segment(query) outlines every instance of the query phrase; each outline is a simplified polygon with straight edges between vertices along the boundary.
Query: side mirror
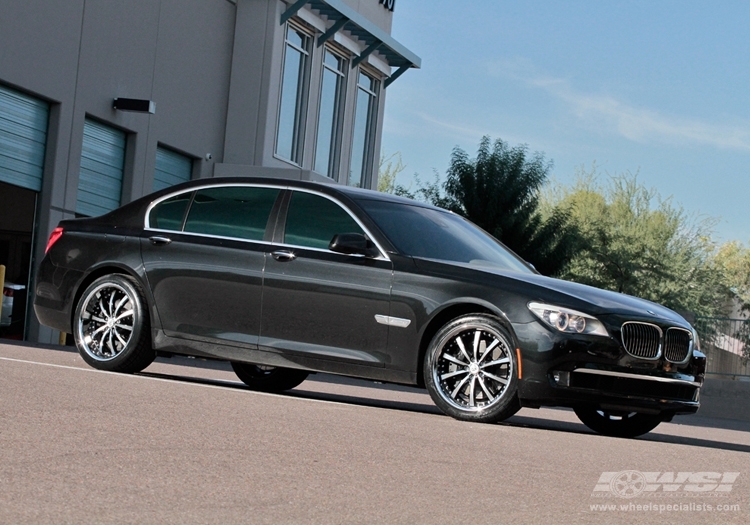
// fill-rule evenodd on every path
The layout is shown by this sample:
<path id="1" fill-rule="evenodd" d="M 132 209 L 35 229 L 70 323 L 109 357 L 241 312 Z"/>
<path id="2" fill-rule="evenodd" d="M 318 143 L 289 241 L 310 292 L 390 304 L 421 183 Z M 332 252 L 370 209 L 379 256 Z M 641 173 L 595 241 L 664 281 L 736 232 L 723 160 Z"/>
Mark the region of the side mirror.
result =
<path id="1" fill-rule="evenodd" d="M 350 255 L 362 255 L 368 257 L 377 257 L 378 251 L 373 242 L 368 239 L 365 235 L 358 233 L 343 233 L 341 234 L 336 234 L 331 241 L 328 248 L 331 251 L 338 253 Z"/>

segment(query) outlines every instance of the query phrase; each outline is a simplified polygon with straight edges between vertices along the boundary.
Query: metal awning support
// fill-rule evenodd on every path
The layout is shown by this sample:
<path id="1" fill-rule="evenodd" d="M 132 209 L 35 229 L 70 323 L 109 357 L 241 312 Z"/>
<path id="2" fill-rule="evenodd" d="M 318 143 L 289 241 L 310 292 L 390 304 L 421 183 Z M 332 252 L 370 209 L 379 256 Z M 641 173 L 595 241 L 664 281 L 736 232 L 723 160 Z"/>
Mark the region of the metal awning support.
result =
<path id="1" fill-rule="evenodd" d="M 383 82 L 383 87 L 386 88 L 404 73 L 411 68 L 411 64 L 404 64 L 397 70 L 388 78 Z"/>
<path id="2" fill-rule="evenodd" d="M 371 44 L 357 57 L 352 61 L 352 68 L 356 67 L 378 48 L 382 45 L 382 41 L 376 40 Z"/>
<path id="3" fill-rule="evenodd" d="M 333 24 L 317 38 L 317 46 L 321 46 L 334 37 L 337 32 L 345 30 L 350 37 L 360 42 L 365 48 L 363 52 L 351 62 L 352 67 L 356 67 L 375 51 L 392 68 L 396 68 L 395 72 L 382 84 L 387 87 L 408 69 L 421 67 L 421 59 L 397 41 L 387 32 L 348 4 L 347 0 L 296 0 L 282 13 L 280 23 L 284 24 L 305 6 Z"/>
<path id="4" fill-rule="evenodd" d="M 317 46 L 320 47 L 327 41 L 331 38 L 349 22 L 349 18 L 343 17 L 338 20 L 324 33 L 318 38 L 317 42 Z"/>
<path id="5" fill-rule="evenodd" d="M 284 12 L 281 16 L 280 20 L 280 24 L 283 25 L 299 11 L 309 0 L 298 0 Z"/>

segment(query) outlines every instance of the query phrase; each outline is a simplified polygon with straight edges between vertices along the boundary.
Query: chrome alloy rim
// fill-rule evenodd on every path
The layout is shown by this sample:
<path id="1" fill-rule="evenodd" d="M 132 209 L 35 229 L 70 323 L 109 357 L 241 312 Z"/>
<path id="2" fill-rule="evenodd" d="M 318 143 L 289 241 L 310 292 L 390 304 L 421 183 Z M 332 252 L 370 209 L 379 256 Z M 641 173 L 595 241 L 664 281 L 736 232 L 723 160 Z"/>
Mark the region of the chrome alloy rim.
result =
<path id="1" fill-rule="evenodd" d="M 499 403 L 506 393 L 514 371 L 514 362 L 511 352 L 511 348 L 504 336 L 484 326 L 461 325 L 444 336 L 433 358 L 432 367 L 433 380 L 441 397 L 453 407 L 466 411 L 479 411 Z"/>
<path id="2" fill-rule="evenodd" d="M 134 300 L 124 288 L 114 283 L 105 283 L 92 290 L 86 298 L 78 320 L 77 326 L 79 343 L 88 355 L 99 361 L 109 361 L 117 357 L 127 346 L 133 335 L 135 319 Z"/>

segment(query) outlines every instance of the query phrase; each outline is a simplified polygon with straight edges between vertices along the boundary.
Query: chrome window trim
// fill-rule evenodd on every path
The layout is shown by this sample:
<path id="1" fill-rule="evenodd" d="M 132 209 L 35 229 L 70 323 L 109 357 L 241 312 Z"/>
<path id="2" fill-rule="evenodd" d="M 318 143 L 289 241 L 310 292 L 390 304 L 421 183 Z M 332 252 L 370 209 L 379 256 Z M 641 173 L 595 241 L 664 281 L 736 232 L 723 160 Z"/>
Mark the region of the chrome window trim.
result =
<path id="1" fill-rule="evenodd" d="M 144 218 L 144 230 L 152 232 L 175 233 L 186 235 L 193 235 L 201 237 L 252 243 L 258 243 L 278 247 L 286 247 L 317 251 L 317 252 L 335 254 L 332 250 L 297 245 L 240 238 L 197 233 L 180 230 L 168 230 L 150 227 L 150 212 L 162 202 L 176 196 L 208 189 L 228 187 L 240 187 L 263 188 L 305 192 L 326 198 L 341 207 L 358 225 L 375 245 L 380 254 L 372 260 L 390 261 L 386 252 L 361 221 L 339 200 L 334 197 L 313 189 L 293 187 L 286 185 L 243 183 L 239 183 L 220 183 L 203 185 L 188 189 L 170 193 L 151 202 L 146 210 Z M 355 257 L 365 257 L 362 255 L 349 255 Z"/>
<path id="2" fill-rule="evenodd" d="M 206 238 L 248 243 L 263 244 L 272 246 L 275 244 L 273 243 L 261 240 L 256 240 L 244 238 L 231 237 L 193 232 L 189 232 L 174 230 L 166 230 L 153 228 L 149 228 L 148 232 L 173 233 L 184 235 L 188 235 Z"/>
<path id="3" fill-rule="evenodd" d="M 169 193 L 151 202 L 146 210 L 144 218 L 144 229 L 151 231 L 167 231 L 179 233 L 186 233 L 181 230 L 162 230 L 150 227 L 150 214 L 153 209 L 162 202 L 176 196 L 191 193 L 205 189 L 209 189 L 227 187 L 236 187 L 240 186 L 245 187 L 266 188 L 284 190 L 289 187 L 283 185 L 265 184 L 241 183 L 216 183 L 214 184 L 208 184 Z"/>
<path id="4" fill-rule="evenodd" d="M 664 331 L 657 325 L 652 323 L 637 321 L 626 321 L 621 325 L 620 332 L 620 336 L 621 342 L 627 354 L 638 359 L 641 359 L 649 361 L 655 361 L 661 358 L 663 349 Z M 635 324 L 651 326 L 656 328 L 659 333 L 659 341 L 656 357 L 644 357 L 635 355 L 629 351 L 623 337 L 622 329 L 629 324 Z"/>
<path id="5" fill-rule="evenodd" d="M 627 378 L 630 379 L 654 381 L 658 382 L 682 384 L 692 386 L 699 387 L 703 386 L 700 382 L 673 378 L 653 376 L 612 371 L 587 368 L 580 368 L 573 370 L 573 372 L 607 376 Z"/>

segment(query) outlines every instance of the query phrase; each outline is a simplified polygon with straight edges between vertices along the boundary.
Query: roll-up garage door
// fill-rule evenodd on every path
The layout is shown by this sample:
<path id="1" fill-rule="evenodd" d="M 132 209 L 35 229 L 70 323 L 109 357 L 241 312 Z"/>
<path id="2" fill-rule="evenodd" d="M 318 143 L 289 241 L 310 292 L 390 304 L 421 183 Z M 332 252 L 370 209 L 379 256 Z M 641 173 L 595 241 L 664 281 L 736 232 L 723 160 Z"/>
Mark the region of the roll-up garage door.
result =
<path id="1" fill-rule="evenodd" d="M 121 131 L 88 119 L 84 123 L 83 140 L 76 212 L 86 216 L 97 216 L 108 212 L 120 206 L 125 155 L 126 134 Z"/>
<path id="2" fill-rule="evenodd" d="M 0 181 L 36 191 L 41 191 L 43 167 L 47 134 L 49 108 L 48 104 L 4 87 L 0 86 Z"/>
<path id="3" fill-rule="evenodd" d="M 165 147 L 157 146 L 153 190 L 156 191 L 190 180 L 192 169 L 192 159 L 184 155 L 175 152 Z"/>

